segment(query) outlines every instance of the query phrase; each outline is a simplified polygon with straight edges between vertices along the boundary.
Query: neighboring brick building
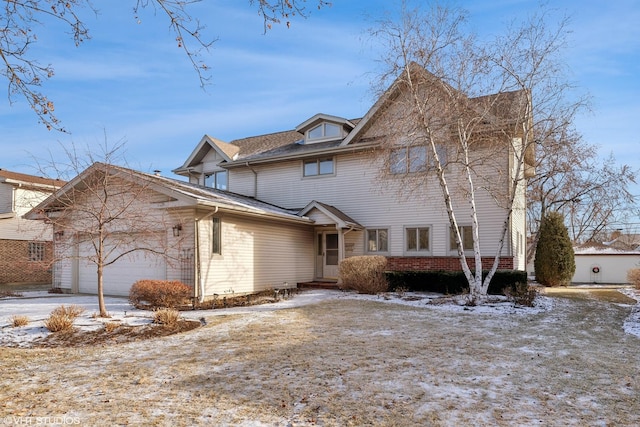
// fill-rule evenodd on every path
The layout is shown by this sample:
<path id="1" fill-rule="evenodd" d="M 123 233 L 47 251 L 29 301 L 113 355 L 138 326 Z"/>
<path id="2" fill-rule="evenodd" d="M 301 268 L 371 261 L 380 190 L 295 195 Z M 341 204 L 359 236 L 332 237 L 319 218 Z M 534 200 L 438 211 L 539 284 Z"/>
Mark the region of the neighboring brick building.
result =
<path id="1" fill-rule="evenodd" d="M 50 226 L 41 221 L 25 220 L 22 216 L 47 197 L 56 189 L 63 185 L 63 181 L 47 179 L 25 174 L 0 169 L 0 283 L 52 283 L 51 269 L 53 258 L 52 232 Z"/>

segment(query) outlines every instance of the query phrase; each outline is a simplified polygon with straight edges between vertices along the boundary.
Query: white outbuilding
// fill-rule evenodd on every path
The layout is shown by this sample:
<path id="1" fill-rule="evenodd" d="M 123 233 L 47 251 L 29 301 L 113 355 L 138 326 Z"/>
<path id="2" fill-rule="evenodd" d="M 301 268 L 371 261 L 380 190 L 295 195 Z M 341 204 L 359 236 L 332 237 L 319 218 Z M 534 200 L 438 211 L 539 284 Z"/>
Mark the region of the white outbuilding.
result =
<path id="1" fill-rule="evenodd" d="M 601 245 L 585 245 L 580 247 L 574 248 L 576 269 L 572 281 L 574 283 L 627 284 L 627 271 L 634 268 L 640 268 L 640 251 L 636 250 L 624 250 L 600 244 Z"/>

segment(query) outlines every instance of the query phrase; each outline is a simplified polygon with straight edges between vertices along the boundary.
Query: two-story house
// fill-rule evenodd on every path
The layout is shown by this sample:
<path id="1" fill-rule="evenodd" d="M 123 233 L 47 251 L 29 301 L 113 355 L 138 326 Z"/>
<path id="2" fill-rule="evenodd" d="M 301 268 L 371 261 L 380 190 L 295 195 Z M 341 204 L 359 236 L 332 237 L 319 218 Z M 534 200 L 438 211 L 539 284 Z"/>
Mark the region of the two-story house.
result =
<path id="1" fill-rule="evenodd" d="M 52 283 L 51 264 L 53 257 L 52 234 L 51 227 L 42 222 L 23 219 L 22 216 L 62 186 L 64 182 L 39 177 L 0 169 L 0 283 Z"/>
<path id="2" fill-rule="evenodd" d="M 175 173 L 186 178 L 188 182 L 117 168 L 111 170 L 124 178 L 147 183 L 149 190 L 158 193 L 151 208 L 165 210 L 171 218 L 161 231 L 174 254 L 165 261 L 130 261 L 105 272 L 105 294 L 126 294 L 135 279 L 149 277 L 182 280 L 194 286 L 194 296 L 202 299 L 218 294 L 254 292 L 269 288 L 295 287 L 297 283 L 315 280 L 337 281 L 339 261 L 347 257 L 368 254 L 383 255 L 389 259 L 389 269 L 460 270 L 460 264 L 446 211 L 437 184 L 410 194 L 402 191 L 403 181 L 393 178 L 424 169 L 430 160 L 424 147 L 401 147 L 390 153 L 380 149 L 389 143 L 393 118 L 402 113 L 400 104 L 393 102 L 402 86 L 393 85 L 362 118 L 353 120 L 326 114 L 316 114 L 289 130 L 239 139 L 227 142 L 205 135 Z M 478 185 L 475 202 L 478 213 L 480 239 L 484 265 L 489 266 L 501 238 L 508 208 L 501 202 L 512 190 L 509 179 L 519 161 L 531 163 L 532 158 L 516 157 L 510 147 L 521 136 L 501 129 L 497 147 L 487 159 L 487 171 Z M 500 269 L 525 269 L 525 196 L 523 180 L 517 191 L 501 256 Z M 74 291 L 95 292 L 95 268 L 89 265 L 68 263 L 60 270 L 62 287 Z M 463 247 L 472 256 L 471 223 L 464 202 L 464 192 L 454 192 Z M 508 107 L 495 110 L 496 123 L 513 123 Z M 65 187 L 79 185 L 93 172 L 90 168 Z M 53 199 L 37 207 L 41 210 L 56 210 Z M 519 173 L 525 174 L 533 166 L 526 163 Z M 490 185 L 503 194 L 483 190 Z M 84 249 L 76 246 L 75 253 L 81 255 Z M 481 100 L 469 99 L 470 105 Z M 67 232 L 64 239 L 74 238 Z"/>

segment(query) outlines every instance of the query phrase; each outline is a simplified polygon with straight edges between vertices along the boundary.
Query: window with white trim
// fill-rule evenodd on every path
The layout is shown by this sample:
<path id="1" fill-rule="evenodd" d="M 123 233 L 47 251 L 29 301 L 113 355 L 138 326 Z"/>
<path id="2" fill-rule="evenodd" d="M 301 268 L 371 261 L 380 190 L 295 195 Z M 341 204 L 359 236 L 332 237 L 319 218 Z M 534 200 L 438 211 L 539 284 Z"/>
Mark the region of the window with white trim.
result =
<path id="1" fill-rule="evenodd" d="M 473 250 L 473 237 L 472 226 L 468 225 L 458 226 L 462 242 L 462 246 L 464 251 Z M 451 227 L 450 232 L 450 238 L 449 243 L 451 252 L 457 250 L 457 245 L 455 239 L 455 232 Z"/>
<path id="2" fill-rule="evenodd" d="M 426 226 L 422 227 L 405 227 L 405 252 L 409 254 L 413 253 L 428 252 L 430 251 L 430 227 Z"/>
<path id="3" fill-rule="evenodd" d="M 378 229 L 367 229 L 367 252 L 388 252 L 388 229 L 384 228 L 380 228 Z"/>
<path id="4" fill-rule="evenodd" d="M 334 158 L 323 158 L 325 159 L 305 160 L 303 163 L 303 176 L 307 177 L 311 176 L 330 175 L 334 174 Z"/>
<path id="5" fill-rule="evenodd" d="M 228 171 L 224 170 L 205 174 L 205 186 L 221 190 L 228 190 Z"/>

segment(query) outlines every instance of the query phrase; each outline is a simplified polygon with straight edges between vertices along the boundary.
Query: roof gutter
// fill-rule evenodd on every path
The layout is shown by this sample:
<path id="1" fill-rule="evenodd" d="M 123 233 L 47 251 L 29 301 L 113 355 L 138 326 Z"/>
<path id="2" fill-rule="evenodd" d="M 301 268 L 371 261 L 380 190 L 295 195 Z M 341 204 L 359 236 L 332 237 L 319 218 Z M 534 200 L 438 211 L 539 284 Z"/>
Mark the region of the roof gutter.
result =
<path id="1" fill-rule="evenodd" d="M 234 161 L 219 165 L 227 169 L 238 167 L 246 167 L 250 165 L 262 164 L 286 160 L 297 160 L 303 158 L 308 158 L 317 157 L 322 155 L 343 153 L 348 152 L 357 152 L 372 148 L 379 145 L 378 141 L 371 143 L 360 143 L 355 146 L 342 146 L 334 147 L 303 153 L 298 153 L 262 158 Z"/>

